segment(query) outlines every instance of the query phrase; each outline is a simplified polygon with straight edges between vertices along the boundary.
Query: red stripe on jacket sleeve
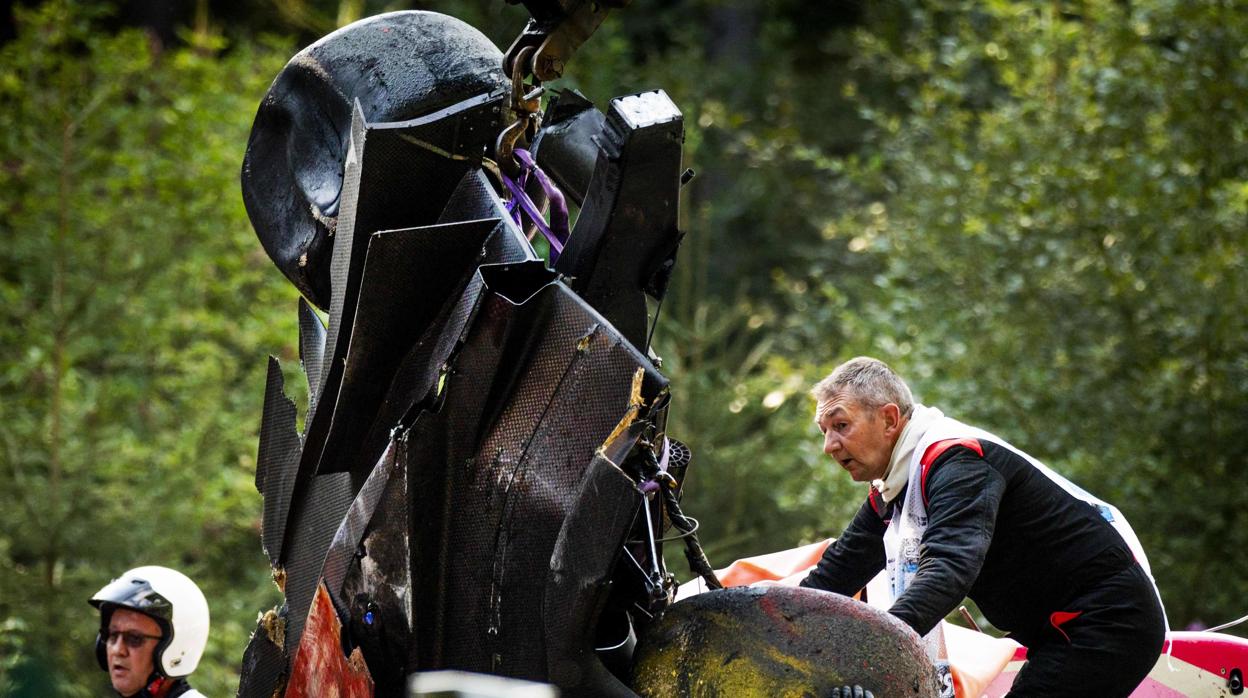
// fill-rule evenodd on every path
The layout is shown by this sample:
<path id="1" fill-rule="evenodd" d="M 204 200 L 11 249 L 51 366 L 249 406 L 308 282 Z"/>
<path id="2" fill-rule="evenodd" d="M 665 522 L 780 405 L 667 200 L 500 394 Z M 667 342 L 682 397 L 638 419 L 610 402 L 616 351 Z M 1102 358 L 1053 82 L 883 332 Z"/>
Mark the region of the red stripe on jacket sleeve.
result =
<path id="1" fill-rule="evenodd" d="M 965 438 L 961 439 L 948 439 L 935 442 L 928 446 L 921 459 L 920 463 L 922 467 L 921 480 L 921 492 L 925 506 L 929 503 L 926 482 L 932 465 L 939 457 L 949 449 L 958 446 L 965 447 L 975 452 L 982 458 L 984 454 L 982 446 L 977 439 Z"/>
<path id="2" fill-rule="evenodd" d="M 1052 613 L 1050 617 L 1050 623 L 1070 644 L 1070 637 L 1061 626 L 1072 620 L 1078 618 L 1082 613 L 1082 611 L 1067 612 L 1065 611 L 1058 611 Z"/>

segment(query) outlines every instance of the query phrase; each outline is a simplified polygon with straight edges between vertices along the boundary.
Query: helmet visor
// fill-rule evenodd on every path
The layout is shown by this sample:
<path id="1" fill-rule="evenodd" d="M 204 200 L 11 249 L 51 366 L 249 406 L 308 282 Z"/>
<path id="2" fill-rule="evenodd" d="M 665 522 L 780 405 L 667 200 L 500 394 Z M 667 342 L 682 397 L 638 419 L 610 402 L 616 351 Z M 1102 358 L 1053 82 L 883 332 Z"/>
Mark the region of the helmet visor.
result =
<path id="1" fill-rule="evenodd" d="M 132 609 L 168 623 L 172 621 L 173 611 L 172 604 L 153 589 L 149 581 L 131 576 L 126 576 L 107 585 L 91 598 L 91 604 L 97 607 L 106 604 Z"/>

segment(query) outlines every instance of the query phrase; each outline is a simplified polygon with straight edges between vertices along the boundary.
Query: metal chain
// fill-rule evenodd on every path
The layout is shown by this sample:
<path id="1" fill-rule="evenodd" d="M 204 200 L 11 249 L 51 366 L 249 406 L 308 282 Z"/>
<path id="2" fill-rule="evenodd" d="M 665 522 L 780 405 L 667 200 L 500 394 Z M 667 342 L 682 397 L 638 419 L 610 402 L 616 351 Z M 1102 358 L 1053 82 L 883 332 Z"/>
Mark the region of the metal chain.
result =
<path id="1" fill-rule="evenodd" d="M 520 50 L 512 64 L 509 109 L 516 119 L 500 133 L 496 142 L 495 151 L 498 165 L 502 172 L 514 178 L 519 176 L 521 167 L 515 156 L 516 148 L 527 148 L 534 138 L 541 123 L 541 101 L 544 91 L 541 81 L 533 74 L 532 61 L 536 49 L 530 45 Z"/>

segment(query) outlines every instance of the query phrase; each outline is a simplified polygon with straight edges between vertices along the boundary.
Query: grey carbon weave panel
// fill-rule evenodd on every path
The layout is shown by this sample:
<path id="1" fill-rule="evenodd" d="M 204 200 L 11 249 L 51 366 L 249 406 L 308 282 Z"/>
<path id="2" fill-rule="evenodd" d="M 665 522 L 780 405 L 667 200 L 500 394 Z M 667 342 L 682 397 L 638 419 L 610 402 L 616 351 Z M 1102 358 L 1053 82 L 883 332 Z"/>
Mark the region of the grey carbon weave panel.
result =
<path id="1" fill-rule="evenodd" d="M 600 451 L 584 473 L 557 536 L 542 597 L 544 633 L 547 639 L 547 660 L 548 680 L 558 685 L 563 695 L 610 696 L 633 696 L 632 692 L 604 666 L 593 648 L 601 614 L 612 589 L 612 572 L 640 508 L 641 494 L 633 481 Z M 610 609 L 626 618 L 619 609 Z"/>
<path id="2" fill-rule="evenodd" d="M 292 656 L 298 645 L 331 541 L 353 499 L 356 488 L 349 473 L 334 473 L 309 477 L 306 484 L 301 483 L 290 512 L 287 536 L 283 546 L 283 558 L 280 564 L 286 575 L 285 593 L 289 614 L 286 635 L 286 645 Z"/>
<path id="3" fill-rule="evenodd" d="M 353 301 L 347 300 L 349 275 L 354 247 L 352 236 L 357 215 L 361 175 L 361 164 L 366 125 L 357 103 L 354 109 L 346 151 L 339 213 L 335 229 L 340 232 L 332 236 L 332 253 L 328 263 L 330 291 L 328 305 L 328 318 L 318 375 L 308 375 L 309 384 L 317 385 L 317 391 L 309 395 L 309 408 L 305 421 L 304 439 L 306 448 L 308 434 L 314 434 L 313 442 L 319 456 L 323 431 L 328 427 L 328 415 L 322 416 L 322 404 L 328 395 L 331 401 L 336 395 L 340 373 L 336 373 L 341 357 L 336 358 L 344 311 L 354 311 Z M 301 461 L 301 469 L 312 470 L 314 464 L 306 464 Z M 319 430 L 314 428 L 319 422 L 324 422 Z M 332 377 L 334 384 L 331 388 L 328 384 Z"/>
<path id="4" fill-rule="evenodd" d="M 342 585 L 355 556 L 365 531 L 371 521 L 391 475 L 395 472 L 397 465 L 395 455 L 396 445 L 392 440 L 353 500 L 337 530 L 326 554 L 321 575 L 329 594 L 340 614 L 346 610 L 346 601 L 341 595 Z"/>
<path id="5" fill-rule="evenodd" d="M 275 566 L 281 558 L 282 548 L 291 501 L 294 492 L 301 447 L 296 425 L 296 406 L 284 393 L 284 380 L 279 362 L 273 357 L 269 357 L 262 421 L 260 431 L 256 470 L 256 487 L 263 497 L 262 544 L 271 564 Z"/>
<path id="6" fill-rule="evenodd" d="M 535 579 L 531 571 L 548 566 L 557 532 L 570 507 L 582 475 L 596 451 L 627 410 L 629 388 L 633 372 L 647 365 L 633 350 L 580 299 L 558 285 L 549 288 L 557 307 L 534 359 L 517 390 L 517 395 L 540 394 L 542 384 L 555 388 L 525 440 L 508 427 L 514 422 L 506 412 L 500 420 L 499 438 L 525 445 L 502 506 L 494 559 L 504 563 L 495 566 L 493 584 L 496 594 L 491 598 L 497 621 L 496 652 L 526 665 L 542 661 L 542 643 L 531 639 L 533 624 L 541 621 L 540 611 L 530 601 L 542 592 L 542 581 Z M 562 364 L 553 357 L 572 350 L 560 377 L 543 377 L 545 364 Z M 483 451 L 487 453 L 502 449 L 502 441 L 487 440 Z"/>
<path id="7" fill-rule="evenodd" d="M 420 144 L 440 142 L 458 121 L 444 112 L 401 123 L 366 124 L 358 103 L 353 114 L 352 133 L 345 169 L 341 208 L 331 266 L 330 319 L 327 338 L 327 357 L 316 411 L 309 418 L 300 470 L 316 470 L 329 433 L 351 339 L 365 264 L 365 254 L 374 232 L 432 225 L 470 165 L 467 161 L 449 159 Z M 410 181 L 425 182 L 425 189 L 415 193 L 395 184 Z M 483 105 L 469 106 L 462 109 L 481 109 Z"/>
<path id="8" fill-rule="evenodd" d="M 411 641 L 410 595 L 412 590 L 410 572 L 409 531 L 412 521 L 407 494 L 407 438 L 404 433 L 387 453 L 389 472 L 362 537 L 357 543 L 338 594 L 345 605 L 344 622 L 352 640 L 360 649 L 377 687 L 376 695 L 402 695 L 407 669 L 408 652 Z M 370 490 L 371 480 L 361 492 Z M 327 564 L 327 579 L 332 575 Z"/>
<path id="9" fill-rule="evenodd" d="M 299 344 L 300 358 L 308 383 L 309 403 L 313 403 L 319 396 L 326 340 L 326 329 L 316 312 L 302 296 L 299 300 Z"/>
<path id="10" fill-rule="evenodd" d="M 666 384 L 663 378 L 595 312 L 561 284 L 551 282 L 519 306 L 493 293 L 487 298 L 448 383 L 444 429 L 455 435 L 445 462 L 444 511 L 447 518 L 439 535 L 426 540 L 441 549 L 429 560 L 445 566 L 443 578 L 455 581 L 453 594 L 435 582 L 432 596 L 441 600 L 428 610 L 435 615 L 436 645 L 420 658 L 443 666 L 540 679 L 547 673 L 540 609 L 531 600 L 540 597 L 556 536 L 581 478 L 594 453 L 625 412 L 633 372 L 639 367 L 647 370 L 646 392 L 652 397 Z M 452 408 L 470 402 L 502 408 L 483 414 Z M 480 434 L 471 451 L 464 448 L 469 434 Z"/>
<path id="11" fill-rule="evenodd" d="M 329 430 L 325 436 L 317 472 L 331 472 L 371 467 L 379 452 L 359 452 L 359 445 L 380 409 L 380 403 L 404 355 L 433 324 L 444 305 L 459 294 L 485 256 L 484 245 L 499 221 L 490 219 L 378 232 L 371 236 L 358 293 L 357 305 Z"/>
<path id="12" fill-rule="evenodd" d="M 474 272 L 457 298 L 443 307 L 440 314 L 401 360 L 390 383 L 385 397 L 381 402 L 378 414 L 365 439 L 364 451 L 371 452 L 390 438 L 391 431 L 399 425 L 410 425 L 419 411 L 430 406 L 441 374 L 462 342 L 469 322 L 477 306 L 482 287 L 479 274 Z"/>
<path id="13" fill-rule="evenodd" d="M 271 698 L 283 684 L 289 671 L 289 660 L 282 647 L 278 646 L 270 636 L 263 619 L 258 621 L 244 653 L 240 670 L 240 682 L 236 694 L 237 698 Z M 274 620 L 279 626 L 287 621 L 284 607 Z"/>
<path id="14" fill-rule="evenodd" d="M 502 222 L 491 238 L 487 247 L 485 264 L 531 261 L 539 259 L 532 247 L 512 219 L 510 214 L 481 169 L 473 169 L 464 174 L 438 219 L 438 223 L 495 218 Z"/>
<path id="15" fill-rule="evenodd" d="M 489 218 L 501 218 L 506 217 L 505 209 L 495 206 L 493 191 L 483 171 L 479 169 L 472 169 L 464 174 L 437 219 L 441 223 Z"/>
<path id="16" fill-rule="evenodd" d="M 439 377 L 454 353 L 462 343 L 468 322 L 477 305 L 483 283 L 474 266 L 454 289 L 445 295 L 445 301 L 436 317 L 431 320 L 424 331 L 399 362 L 391 378 L 385 378 L 388 387 L 361 447 L 364 455 L 378 453 L 397 424 L 411 424 L 414 413 L 432 399 Z M 497 220 L 485 241 L 483 263 L 522 262 L 530 259 L 531 248 L 509 220 Z M 487 221 L 479 220 L 459 225 L 464 227 L 481 225 Z M 438 227 L 449 231 L 458 227 L 448 224 Z"/>

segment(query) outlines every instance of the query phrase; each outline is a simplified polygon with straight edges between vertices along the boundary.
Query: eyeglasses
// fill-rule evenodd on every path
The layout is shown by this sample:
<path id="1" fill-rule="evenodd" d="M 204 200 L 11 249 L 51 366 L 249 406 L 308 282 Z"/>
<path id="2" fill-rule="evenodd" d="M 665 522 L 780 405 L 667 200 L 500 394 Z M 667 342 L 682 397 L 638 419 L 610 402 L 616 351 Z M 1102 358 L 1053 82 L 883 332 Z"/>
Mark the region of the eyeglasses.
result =
<path id="1" fill-rule="evenodd" d="M 126 646 L 131 649 L 139 649 L 149 640 L 159 640 L 161 636 L 154 636 L 146 635 L 132 630 L 130 631 L 110 631 L 107 636 L 107 644 L 112 646 L 119 637 L 123 641 Z"/>

